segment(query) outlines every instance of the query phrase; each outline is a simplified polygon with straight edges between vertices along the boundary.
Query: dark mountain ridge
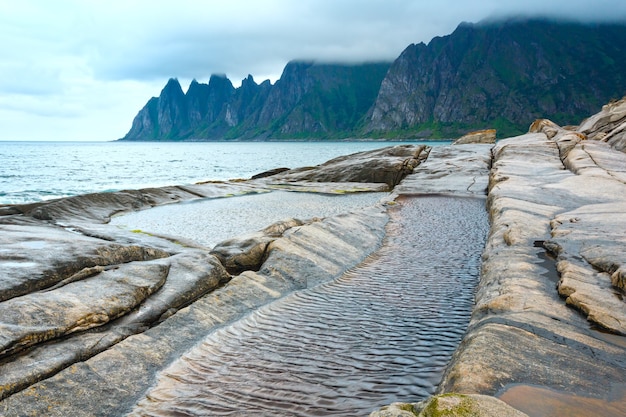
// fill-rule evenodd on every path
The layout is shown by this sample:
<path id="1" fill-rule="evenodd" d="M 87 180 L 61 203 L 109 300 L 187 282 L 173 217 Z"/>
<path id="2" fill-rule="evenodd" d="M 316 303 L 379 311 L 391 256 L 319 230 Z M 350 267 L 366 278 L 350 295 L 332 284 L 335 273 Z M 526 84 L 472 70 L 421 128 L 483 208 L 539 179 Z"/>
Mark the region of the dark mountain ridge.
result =
<path id="1" fill-rule="evenodd" d="M 294 61 L 287 64 L 279 80 L 273 86 L 268 80 L 258 85 L 250 75 L 242 81 L 241 87 L 235 88 L 224 75 L 213 75 L 208 84 L 201 84 L 194 80 L 185 95 L 177 79 L 170 79 L 158 98 L 152 98 L 138 114 L 124 140 L 260 140 L 268 138 L 278 139 L 303 137 L 326 138 L 339 138 L 357 130 L 377 96 L 379 87 L 391 63 L 369 63 L 357 65 L 319 64 L 311 62 Z"/>
<path id="2" fill-rule="evenodd" d="M 576 124 L 610 100 L 626 94 L 626 24 L 590 24 L 542 19 L 510 19 L 475 24 L 461 23 L 451 35 L 433 38 L 429 43 L 410 44 L 393 63 L 372 63 L 356 65 L 325 64 L 297 61 L 288 63 L 278 81 L 273 85 L 268 81 L 258 84 L 249 75 L 237 89 L 224 75 L 213 75 L 207 85 L 193 81 L 185 95 L 176 79 L 170 79 L 158 98 L 152 98 L 138 114 L 124 140 L 256 140 L 279 139 L 336 139 L 352 137 L 399 138 L 453 137 L 474 129 L 497 128 L 500 136 L 522 133 L 535 118 L 548 117 L 562 125 Z"/>
<path id="3" fill-rule="evenodd" d="M 507 21 L 476 24 L 463 23 L 450 35 L 433 39 L 429 44 L 410 45 L 393 64 L 383 82 L 369 121 L 366 131 L 386 134 L 395 130 L 425 134 L 429 132 L 452 133 L 486 125 L 513 133 L 522 132 L 534 118 L 549 117 L 562 124 L 576 124 L 588 114 L 595 112 L 610 99 L 622 97 L 626 91 L 626 75 L 623 70 L 626 60 L 626 26 L 614 24 L 584 24 L 569 22 L 558 22 L 541 19 L 529 20 L 512 19 Z"/>

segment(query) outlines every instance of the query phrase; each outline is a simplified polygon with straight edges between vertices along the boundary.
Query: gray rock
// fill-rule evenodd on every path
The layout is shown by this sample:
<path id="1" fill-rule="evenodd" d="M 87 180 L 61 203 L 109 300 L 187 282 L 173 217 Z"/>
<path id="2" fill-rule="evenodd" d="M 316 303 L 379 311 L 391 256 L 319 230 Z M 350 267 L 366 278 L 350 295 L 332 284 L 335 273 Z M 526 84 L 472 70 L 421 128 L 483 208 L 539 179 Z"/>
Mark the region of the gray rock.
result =
<path id="1" fill-rule="evenodd" d="M 421 194 L 428 193 L 461 195 L 482 197 L 486 195 L 491 161 L 491 145 L 479 144 L 472 145 L 438 146 L 431 149 L 428 159 L 421 164 L 398 185 L 394 189 L 394 194 L 402 195 L 409 194 Z"/>
<path id="2" fill-rule="evenodd" d="M 290 219 L 273 224 L 262 230 L 245 236 L 240 236 L 220 243 L 212 249 L 211 254 L 217 257 L 230 274 L 237 275 L 247 270 L 258 271 L 263 263 L 267 255 L 267 249 L 271 242 L 280 237 L 287 230 L 293 227 L 303 225 L 302 221 L 295 219 Z"/>
<path id="3" fill-rule="evenodd" d="M 387 184 L 389 191 L 405 177 L 412 172 L 428 155 L 430 148 L 423 145 L 398 145 L 391 147 L 387 147 L 372 151 L 367 151 L 336 158 L 317 166 L 294 169 L 269 177 L 273 183 L 288 182 L 325 182 L 382 183 Z"/>
<path id="4" fill-rule="evenodd" d="M 614 319 L 624 313 L 624 303 L 612 304 L 616 296 L 610 289 L 610 273 L 598 273 L 598 265 L 604 265 L 609 272 L 622 263 L 621 213 L 616 212 L 626 194 L 625 185 L 619 178 L 620 153 L 601 142 L 582 140 L 580 133 L 562 129 L 550 122 L 540 121 L 532 129 L 538 132 L 499 141 L 493 149 L 494 159 L 490 177 L 488 204 L 492 226 L 483 257 L 481 278 L 476 295 L 476 304 L 467 334 L 448 368 L 438 392 L 459 392 L 495 395 L 504 387 L 518 382 L 602 397 L 608 387 L 625 383 L 624 348 L 590 327 L 586 319 L 568 307 L 557 291 L 556 265 L 546 258 L 542 244 L 551 249 L 557 256 L 558 267 L 567 288 L 576 283 L 585 299 L 579 304 L 596 312 L 585 317 L 607 328 L 614 328 Z M 608 231 L 608 222 L 615 225 L 615 232 Z M 568 279 L 574 271 L 579 279 Z M 605 223 L 600 218 L 610 212 Z"/>
<path id="5" fill-rule="evenodd" d="M 267 260 L 258 272 L 246 272 L 234 278 L 226 285 L 201 297 L 155 326 L 122 340 L 88 360 L 79 361 L 41 382 L 31 384 L 28 388 L 14 394 L 0 402 L 0 413 L 6 416 L 39 415 L 64 416 L 122 415 L 129 411 L 141 395 L 156 381 L 157 373 L 195 344 L 210 331 L 239 318 L 256 308 L 296 289 L 312 286 L 336 277 L 359 262 L 381 243 L 388 218 L 382 207 L 372 207 L 361 213 L 338 216 L 291 229 L 282 237 L 272 243 Z M 187 265 L 200 267 L 201 260 L 187 259 Z M 97 337 L 104 338 L 106 333 Z"/>

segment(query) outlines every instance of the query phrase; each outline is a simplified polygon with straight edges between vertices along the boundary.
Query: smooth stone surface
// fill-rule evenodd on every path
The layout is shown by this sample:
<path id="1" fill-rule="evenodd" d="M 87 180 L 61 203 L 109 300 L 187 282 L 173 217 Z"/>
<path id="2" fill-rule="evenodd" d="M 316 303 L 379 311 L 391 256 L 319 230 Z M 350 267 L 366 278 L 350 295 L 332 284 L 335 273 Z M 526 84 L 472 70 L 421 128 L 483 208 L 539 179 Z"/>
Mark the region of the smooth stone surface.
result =
<path id="1" fill-rule="evenodd" d="M 449 393 L 431 397 L 427 400 L 417 403 L 394 403 L 379 410 L 371 413 L 369 417 L 470 417 L 474 416 L 485 417 L 528 417 L 526 414 L 510 406 L 506 403 L 494 397 L 484 395 L 472 394 L 466 394 Z"/>
<path id="2" fill-rule="evenodd" d="M 296 219 L 288 219 L 269 226 L 260 231 L 226 240 L 214 247 L 211 253 L 219 259 L 230 274 L 237 275 L 248 270 L 257 271 L 260 269 L 264 260 L 267 255 L 267 250 L 271 242 L 280 237 L 287 230 L 293 227 L 302 226 L 303 222 Z"/>
<path id="3" fill-rule="evenodd" d="M 601 111 L 583 121 L 577 129 L 577 131 L 585 135 L 590 139 L 600 140 L 608 143 L 615 149 L 623 152 L 626 151 L 626 98 L 604 105 Z"/>
<path id="4" fill-rule="evenodd" d="M 389 191 L 397 184 L 426 158 L 431 148 L 423 145 L 398 145 L 391 147 L 387 147 L 377 150 L 357 153 L 336 158 L 318 166 L 293 169 L 267 178 L 267 180 L 275 184 L 283 182 L 288 183 L 296 181 L 301 182 L 345 182 L 368 183 L 382 183 L 387 185 Z"/>
<path id="5" fill-rule="evenodd" d="M 165 251 L 138 245 L 125 245 L 79 234 L 63 228 L 26 219 L 4 218 L 0 216 L 0 267 L 3 275 L 0 281 L 0 301 L 42 290 L 69 279 L 84 270 L 98 266 L 111 266 L 134 261 L 140 261 L 163 258 L 170 255 Z"/>
<path id="6" fill-rule="evenodd" d="M 56 416 L 97 416 L 122 415 L 128 411 L 143 392 L 154 383 L 157 372 L 194 345 L 208 332 L 240 318 L 251 310 L 293 291 L 330 280 L 358 263 L 381 243 L 388 217 L 381 206 L 364 209 L 359 213 L 337 216 L 305 226 L 293 228 L 283 237 L 273 242 L 269 257 L 259 272 L 246 272 L 232 279 L 227 285 L 207 294 L 169 317 L 158 325 L 121 341 L 88 360 L 75 363 L 45 380 L 16 393 L 0 402 L 0 413 L 6 416 L 45 415 Z"/>
<path id="7" fill-rule="evenodd" d="M 585 159 L 587 168 L 574 172 L 565 168 L 575 163 L 566 159 L 581 156 L 578 152 L 582 142 L 579 136 L 550 123 L 542 122 L 548 133 L 538 132 L 500 141 L 494 147 L 488 202 L 491 221 L 491 232 L 483 256 L 483 268 L 476 296 L 476 305 L 467 335 L 455 355 L 439 388 L 439 392 L 457 392 L 496 395 L 501 387 L 516 383 L 565 388 L 569 392 L 604 397 L 606 385 L 626 383 L 625 349 L 594 331 L 580 313 L 568 307 L 559 295 L 552 278 L 554 265 L 542 258 L 544 244 L 558 253 L 558 265 L 570 258 L 581 262 L 576 265 L 586 271 L 594 271 L 594 266 L 583 260 L 585 251 L 576 249 L 576 240 L 569 241 L 567 233 L 559 237 L 559 216 L 594 203 L 620 200 L 626 193 L 622 184 L 592 161 Z M 580 232 L 587 244 L 597 244 L 611 251 L 624 245 L 621 241 L 598 239 L 589 230 Z M 598 307 L 616 294 L 605 290 L 595 303 Z M 568 221 L 567 227 L 577 228 L 579 223 Z M 582 293 L 590 295 L 591 291 L 581 288 Z M 624 304 L 615 308 L 624 312 Z"/>
<path id="8" fill-rule="evenodd" d="M 167 264 L 151 262 L 140 265 L 133 263 L 121 265 L 107 270 L 98 268 L 82 279 L 48 290 L 13 298 L 0 304 L 0 357 L 8 355 L 32 345 L 72 333 L 100 326 L 125 314 L 143 302 L 164 284 L 169 269 Z"/>
<path id="9" fill-rule="evenodd" d="M 394 194 L 400 195 L 409 194 L 443 194 L 477 196 L 486 196 L 491 160 L 491 153 L 492 145 L 474 145 L 437 146 L 431 149 L 428 159 L 421 164 L 398 185 L 394 189 Z"/>

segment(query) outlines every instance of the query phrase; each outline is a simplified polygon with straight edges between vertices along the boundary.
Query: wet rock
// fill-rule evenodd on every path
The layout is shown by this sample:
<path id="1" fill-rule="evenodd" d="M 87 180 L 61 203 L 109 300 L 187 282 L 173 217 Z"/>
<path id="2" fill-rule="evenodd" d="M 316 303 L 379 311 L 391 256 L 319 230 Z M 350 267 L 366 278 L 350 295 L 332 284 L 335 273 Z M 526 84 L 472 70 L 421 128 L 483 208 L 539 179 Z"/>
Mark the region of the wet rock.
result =
<path id="1" fill-rule="evenodd" d="M 488 202 L 491 231 L 483 256 L 481 279 L 477 289 L 475 308 L 466 337 L 454 357 L 439 388 L 439 392 L 458 392 L 496 395 L 501 388 L 520 383 L 563 389 L 569 392 L 605 397 L 605 386 L 626 383 L 624 349 L 593 329 L 585 319 L 594 320 L 603 327 L 615 329 L 613 319 L 625 312 L 624 304 L 610 288 L 610 272 L 619 270 L 622 261 L 621 214 L 617 212 L 626 193 L 619 168 L 622 155 L 603 142 L 583 140 L 579 133 L 563 129 L 548 121 L 538 121 L 530 128 L 536 132 L 498 142 L 493 149 L 494 160 L 490 176 Z M 580 305 L 585 316 L 568 307 L 557 291 L 556 265 L 546 260 L 543 245 L 557 256 L 556 262 L 567 292 L 576 281 L 584 298 Z M 612 222 L 616 233 L 607 230 Z M 607 272 L 597 272 L 602 264 Z M 602 303 L 608 306 L 601 315 Z M 570 279 L 575 273 L 581 279 Z"/>
<path id="2" fill-rule="evenodd" d="M 291 182 L 298 181 L 323 182 L 385 183 L 391 189 L 396 185 L 418 165 L 427 155 L 430 148 L 422 145 L 398 145 L 391 147 L 387 147 L 372 151 L 367 151 L 336 158 L 317 166 L 294 169 L 269 177 L 274 182 Z"/>
<path id="3" fill-rule="evenodd" d="M 104 415 L 125 415 L 138 399 L 156 380 L 157 373 L 193 346 L 210 331 L 240 318 L 250 311 L 296 289 L 318 284 L 338 276 L 359 262 L 381 243 L 388 218 L 383 207 L 376 206 L 357 213 L 340 216 L 289 229 L 283 236 L 272 243 L 267 260 L 258 272 L 248 271 L 234 278 L 226 285 L 207 293 L 174 314 L 165 314 L 160 324 L 111 344 L 89 360 L 67 360 L 71 365 L 62 370 L 58 369 L 46 379 L 38 383 L 31 382 L 16 389 L 7 383 L 6 388 L 17 392 L 0 402 L 0 414 L 8 416 L 38 415 L 79 416 Z M 108 343 L 117 333 L 125 330 L 129 324 L 142 322 L 143 312 L 139 309 L 117 321 L 121 325 L 110 332 L 98 334 L 82 333 L 69 340 L 81 337 L 95 348 L 103 338 Z M 183 280 L 191 291 L 195 285 L 184 277 L 197 276 L 195 270 L 203 265 L 202 258 L 189 257 L 179 263 L 187 266 L 181 273 L 181 277 L 168 288 L 167 293 L 175 291 Z M 165 293 L 167 281 L 163 288 L 146 300 L 145 308 L 151 308 L 151 300 L 160 306 L 166 306 L 171 302 Z M 32 357 L 26 363 L 37 364 L 37 357 Z M 177 267 L 172 263 L 170 276 Z M 59 348 L 56 352 L 63 355 L 65 350 Z M 200 256 L 200 251 L 194 251 L 195 256 Z M 224 269 L 219 276 L 226 276 Z M 191 255 L 181 254 L 173 258 Z M 22 368 L 21 374 L 28 373 Z M 5 375 L 2 370 L 0 380 Z"/>
<path id="4" fill-rule="evenodd" d="M 470 144 L 494 144 L 496 141 L 496 129 L 487 129 L 468 133 L 453 142 L 453 145 Z"/>
<path id="5" fill-rule="evenodd" d="M 285 231 L 293 227 L 303 225 L 302 221 L 295 219 L 290 219 L 273 224 L 262 230 L 257 232 L 227 240 L 215 246 L 211 252 L 215 256 L 220 260 L 230 274 L 237 275 L 246 270 L 258 271 L 267 255 L 267 249 L 270 243 L 281 236 Z"/>
<path id="6" fill-rule="evenodd" d="M 394 189 L 394 194 L 402 195 L 409 194 L 445 194 L 479 196 L 486 196 L 491 160 L 491 145 L 479 144 L 477 145 L 438 146 L 432 149 L 427 160 L 423 162 L 397 186 Z"/>

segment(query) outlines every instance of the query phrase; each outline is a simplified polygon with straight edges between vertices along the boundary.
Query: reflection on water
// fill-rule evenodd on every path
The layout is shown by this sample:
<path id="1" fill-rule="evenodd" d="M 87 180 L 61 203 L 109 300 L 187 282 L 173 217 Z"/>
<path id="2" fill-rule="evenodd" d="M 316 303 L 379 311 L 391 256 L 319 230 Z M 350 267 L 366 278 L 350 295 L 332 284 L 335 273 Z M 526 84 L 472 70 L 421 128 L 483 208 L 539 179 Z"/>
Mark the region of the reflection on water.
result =
<path id="1" fill-rule="evenodd" d="M 294 293 L 254 312 L 237 322 L 213 333 L 161 374 L 158 384 L 136 408 L 132 415 L 171 416 L 252 416 L 366 416 L 374 409 L 394 401 L 419 401 L 434 392 L 444 368 L 463 335 L 469 320 L 480 264 L 480 257 L 488 227 L 483 200 L 443 197 L 404 198 L 400 207 L 393 212 L 385 244 L 378 252 L 336 281 Z"/>
<path id="2" fill-rule="evenodd" d="M 602 399 L 573 395 L 541 387 L 526 385 L 515 385 L 506 390 L 499 398 L 515 408 L 527 414 L 531 417 L 587 417 L 591 416 L 614 417 L 621 417 L 626 416 L 626 386 L 616 386 L 611 390 L 607 387 L 607 398 Z"/>

